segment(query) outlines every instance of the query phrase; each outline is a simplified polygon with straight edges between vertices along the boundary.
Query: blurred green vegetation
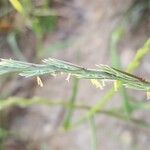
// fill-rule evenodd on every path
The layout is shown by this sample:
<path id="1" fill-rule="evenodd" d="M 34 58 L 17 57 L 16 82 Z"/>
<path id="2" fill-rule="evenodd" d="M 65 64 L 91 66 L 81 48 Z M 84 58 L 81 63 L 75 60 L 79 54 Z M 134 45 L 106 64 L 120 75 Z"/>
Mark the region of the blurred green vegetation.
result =
<path id="1" fill-rule="evenodd" d="M 46 52 L 48 51 L 44 49 L 43 44 L 43 39 L 45 35 L 46 34 L 52 32 L 55 28 L 57 26 L 58 16 L 57 12 L 53 8 L 50 1 L 44 0 L 38 5 L 30 0 L 7 0 L 9 1 L 2 0 L 0 4 L 0 11 L 1 9 L 0 18 L 0 33 L 6 34 L 4 35 L 9 37 L 6 39 L 12 50 L 17 58 L 22 60 L 22 56 L 21 51 L 18 47 L 18 42 L 17 38 L 18 36 L 24 34 L 25 30 L 30 30 L 35 36 L 37 42 L 35 43 L 38 45 L 35 45 L 36 49 L 36 53 L 37 57 L 41 57 L 45 54 L 45 50 Z"/>

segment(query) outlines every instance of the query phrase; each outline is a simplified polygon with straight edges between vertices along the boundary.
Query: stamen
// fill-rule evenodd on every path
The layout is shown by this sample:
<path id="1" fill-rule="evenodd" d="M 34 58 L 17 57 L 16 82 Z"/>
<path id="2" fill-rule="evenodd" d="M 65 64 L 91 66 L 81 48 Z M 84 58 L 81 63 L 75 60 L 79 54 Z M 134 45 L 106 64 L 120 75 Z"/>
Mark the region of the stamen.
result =
<path id="1" fill-rule="evenodd" d="M 54 73 L 50 74 L 55 77 L 56 77 L 56 74 Z"/>
<path id="2" fill-rule="evenodd" d="M 105 80 L 102 80 L 102 85 L 103 87 L 107 85 L 105 85 Z"/>
<path id="3" fill-rule="evenodd" d="M 147 95 L 147 100 L 149 100 L 150 98 L 150 91 L 146 93 Z"/>
<path id="4" fill-rule="evenodd" d="M 103 87 L 100 82 L 97 82 L 99 81 L 95 79 L 91 79 L 91 83 L 95 86 L 97 87 L 95 88 L 100 88 L 102 91 Z"/>
<path id="5" fill-rule="evenodd" d="M 118 91 L 118 84 L 116 79 L 114 82 L 114 90 L 117 91 Z"/>
<path id="6" fill-rule="evenodd" d="M 71 73 L 69 73 L 66 79 L 66 81 L 70 82 L 69 81 L 71 76 Z"/>
<path id="7" fill-rule="evenodd" d="M 38 75 L 37 78 L 37 84 L 41 87 L 43 87 L 43 83 L 40 77 Z"/>

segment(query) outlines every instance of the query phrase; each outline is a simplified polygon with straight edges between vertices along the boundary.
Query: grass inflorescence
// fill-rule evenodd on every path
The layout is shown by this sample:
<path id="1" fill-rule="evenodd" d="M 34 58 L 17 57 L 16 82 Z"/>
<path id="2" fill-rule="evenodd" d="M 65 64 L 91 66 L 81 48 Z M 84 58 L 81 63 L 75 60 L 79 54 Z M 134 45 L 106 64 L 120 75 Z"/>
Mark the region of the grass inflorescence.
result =
<path id="1" fill-rule="evenodd" d="M 57 75 L 63 73 L 69 74 L 68 75 L 68 81 L 71 76 L 78 78 L 80 78 L 91 79 L 107 81 L 119 81 L 126 87 L 135 89 L 139 90 L 150 91 L 150 82 L 136 76 L 120 70 L 110 67 L 106 65 L 97 65 L 97 69 L 90 69 L 75 65 L 74 64 L 59 60 L 52 58 L 48 58 L 50 59 L 45 59 L 42 64 L 36 64 L 19 61 L 14 60 L 10 59 L 1 59 L 0 66 L 0 75 L 2 75 L 8 73 L 17 73 L 22 76 L 27 77 L 31 77 L 35 76 L 38 77 L 45 74 Z"/>

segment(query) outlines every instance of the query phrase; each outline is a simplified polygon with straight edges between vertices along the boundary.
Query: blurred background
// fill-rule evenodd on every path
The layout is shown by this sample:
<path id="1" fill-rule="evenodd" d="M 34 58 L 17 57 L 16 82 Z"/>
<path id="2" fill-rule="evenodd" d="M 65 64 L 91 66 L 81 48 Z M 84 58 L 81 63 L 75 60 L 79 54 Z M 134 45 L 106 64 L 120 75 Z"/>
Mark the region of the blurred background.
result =
<path id="1" fill-rule="evenodd" d="M 0 77 L 0 150 L 96 150 L 148 150 L 150 146 L 150 123 L 149 119 L 150 111 L 150 103 L 146 97 L 146 93 L 142 91 L 130 90 L 122 88 L 111 95 L 109 91 L 113 87 L 113 83 L 107 83 L 105 88 L 102 90 L 94 87 L 88 80 L 71 78 L 68 84 L 65 75 L 57 76 L 46 75 L 41 77 L 44 85 L 42 88 L 37 85 L 36 78 L 24 78 L 14 74 L 12 75 L 8 74 Z M 67 61 L 90 68 L 96 68 L 95 64 L 105 64 L 125 71 L 127 67 L 133 59 L 139 48 L 143 47 L 144 43 L 150 38 L 150 0 L 51 0 L 0 0 L 0 58 L 14 59 L 34 63 L 41 63 L 43 59 L 51 57 Z M 146 53 L 137 69 L 134 70 L 134 74 L 150 81 L 150 53 Z M 75 123 L 100 101 L 106 96 L 108 100 L 101 108 L 99 112 L 95 112 L 93 116 L 77 124 Z"/>

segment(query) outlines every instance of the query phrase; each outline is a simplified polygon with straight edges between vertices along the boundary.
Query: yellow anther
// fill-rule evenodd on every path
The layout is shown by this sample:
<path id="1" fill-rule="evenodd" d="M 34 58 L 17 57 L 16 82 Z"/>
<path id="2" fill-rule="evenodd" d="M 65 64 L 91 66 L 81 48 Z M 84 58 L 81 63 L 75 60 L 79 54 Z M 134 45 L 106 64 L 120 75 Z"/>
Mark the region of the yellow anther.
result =
<path id="1" fill-rule="evenodd" d="M 19 13 L 24 14 L 24 10 L 22 5 L 21 4 L 18 0 L 9 0 L 12 5 Z"/>
<path id="2" fill-rule="evenodd" d="M 91 83 L 95 86 L 96 86 L 96 88 L 104 89 L 103 88 L 103 87 L 100 82 L 97 82 L 99 81 L 95 79 L 91 79 Z"/>
<path id="3" fill-rule="evenodd" d="M 149 100 L 150 98 L 150 91 L 146 93 L 147 95 L 147 100 Z"/>
<path id="4" fill-rule="evenodd" d="M 55 77 L 56 77 L 56 74 L 54 73 L 50 74 Z"/>
<path id="5" fill-rule="evenodd" d="M 105 84 L 105 80 L 102 80 L 102 85 L 104 88 Z"/>
<path id="6" fill-rule="evenodd" d="M 114 82 L 114 90 L 117 91 L 118 91 L 118 84 L 116 79 Z"/>
<path id="7" fill-rule="evenodd" d="M 40 77 L 38 75 L 37 78 L 37 84 L 41 87 L 43 87 L 43 83 Z"/>
<path id="8" fill-rule="evenodd" d="M 69 81 L 71 76 L 71 73 L 69 73 L 66 79 L 66 81 L 70 82 Z"/>

